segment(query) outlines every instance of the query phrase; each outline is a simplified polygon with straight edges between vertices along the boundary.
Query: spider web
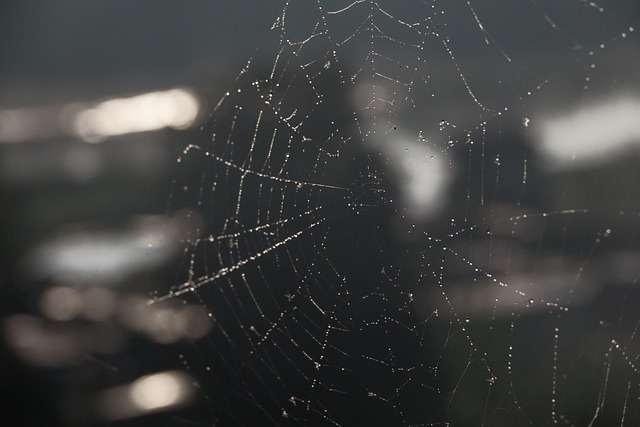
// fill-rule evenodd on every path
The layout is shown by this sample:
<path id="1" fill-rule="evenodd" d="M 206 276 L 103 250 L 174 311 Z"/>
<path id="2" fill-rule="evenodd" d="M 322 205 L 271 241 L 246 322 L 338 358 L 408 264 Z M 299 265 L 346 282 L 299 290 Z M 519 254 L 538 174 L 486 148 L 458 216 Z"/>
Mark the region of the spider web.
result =
<path id="1" fill-rule="evenodd" d="M 497 1 L 330 1 L 274 4 L 274 21 L 258 48 L 213 109 L 199 140 L 184 148 L 170 201 L 172 210 L 188 209 L 199 231 L 185 240 L 182 271 L 174 288 L 156 291 L 153 304 L 176 299 L 199 304 L 209 312 L 213 332 L 179 355 L 180 362 L 197 378 L 203 411 L 180 422 L 197 425 L 391 425 L 406 426 L 637 425 L 639 421 L 638 323 L 638 202 L 634 187 L 636 161 L 619 159 L 593 169 L 548 170 L 534 143 L 540 120 L 627 86 L 624 56 L 632 53 L 637 40 L 633 27 L 638 11 L 631 1 Z"/>

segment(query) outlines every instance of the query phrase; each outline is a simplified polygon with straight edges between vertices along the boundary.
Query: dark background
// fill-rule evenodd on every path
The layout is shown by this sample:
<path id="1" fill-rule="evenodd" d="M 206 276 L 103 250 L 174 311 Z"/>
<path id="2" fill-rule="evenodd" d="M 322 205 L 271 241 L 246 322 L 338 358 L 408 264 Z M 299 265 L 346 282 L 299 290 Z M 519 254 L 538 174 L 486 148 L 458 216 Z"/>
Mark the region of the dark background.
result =
<path id="1" fill-rule="evenodd" d="M 303 261 L 278 269 L 265 261 L 262 278 L 247 267 L 248 279 L 282 281 L 282 289 L 295 289 L 303 267 L 329 276 L 334 266 L 345 275 L 353 295 L 340 301 L 353 303 L 343 314 L 358 332 L 338 344 L 352 355 L 385 353 L 378 334 L 357 325 L 378 319 L 418 283 L 431 284 L 420 295 L 427 311 L 448 308 L 435 298 L 440 283 L 458 313 L 448 313 L 430 324 L 427 341 L 439 356 L 420 347 L 429 366 L 442 356 L 442 393 L 424 403 L 416 379 L 434 385 L 432 372 L 416 372 L 402 399 L 409 417 L 451 421 L 456 425 L 481 425 L 476 408 L 488 405 L 487 425 L 549 424 L 550 372 L 557 365 L 566 374 L 562 411 L 575 415 L 576 425 L 585 425 L 597 405 L 603 356 L 615 335 L 629 338 L 638 318 L 629 307 L 637 305 L 637 215 L 640 205 L 637 181 L 637 149 L 581 169 L 549 170 L 521 125 L 523 115 L 552 115 L 609 93 L 637 93 L 639 62 L 637 37 L 621 42 L 620 31 L 638 22 L 640 11 L 634 1 L 611 1 L 604 5 L 609 13 L 600 15 L 582 2 L 538 2 L 559 27 L 556 31 L 525 2 L 504 1 L 473 5 L 493 39 L 487 57 L 483 38 L 465 2 L 442 3 L 450 46 L 466 79 L 487 106 L 511 107 L 502 120 L 479 111 L 460 87 L 457 72 L 449 68 L 441 46 L 429 61 L 437 104 L 424 103 L 431 110 L 407 109 L 398 123 L 414 136 L 417 129 L 435 128 L 442 119 L 476 125 L 488 117 L 486 150 L 458 144 L 445 153 L 456 169 L 445 209 L 425 221 L 402 219 L 401 179 L 385 166 L 392 156 L 354 140 L 331 177 L 374 206 L 355 213 L 342 200 L 315 194 L 318 203 L 327 203 L 328 227 L 320 234 L 310 233 L 292 247 Z M 70 235 L 77 227 L 100 246 L 99 236 L 129 233 L 136 218 L 157 215 L 172 217 L 202 198 L 194 189 L 180 196 L 183 183 L 192 189 L 201 177 L 222 177 L 220 168 L 203 157 L 179 165 L 175 161 L 188 143 L 209 144 L 215 127 L 208 113 L 227 90 L 248 85 L 249 80 L 233 81 L 250 56 L 256 57 L 255 76 L 267 72 L 274 51 L 269 44 L 269 28 L 282 11 L 280 3 L 249 1 L 161 1 L 5 1 L 0 7 L 0 109 L 30 108 L 98 100 L 178 87 L 190 87 L 203 102 L 203 113 L 193 128 L 124 135 L 94 145 L 60 134 L 0 146 L 0 307 L 3 323 L 21 313 L 41 317 L 38 301 L 43 291 L 60 283 L 56 276 L 32 272 L 31 256 L 47 242 Z M 282 423 L 277 406 L 260 410 L 229 390 L 245 370 L 244 351 L 212 339 L 204 344 L 182 342 L 166 345 L 122 327 L 126 344 L 116 352 L 83 354 L 79 361 L 43 367 L 21 358 L 2 335 L 0 424 L 7 425 L 91 425 L 100 421 L 90 398 L 105 388 L 128 383 L 145 374 L 192 365 L 190 371 L 204 389 L 190 408 L 123 421 L 118 425 L 266 425 L 265 411 Z M 473 304 L 485 298 L 459 284 L 476 277 L 463 261 L 475 246 L 479 244 L 478 266 L 488 252 L 513 264 L 503 270 L 538 277 L 549 271 L 565 273 L 568 282 L 585 269 L 586 284 L 577 293 L 588 301 L 575 306 L 572 316 L 556 320 L 556 313 L 543 308 L 528 316 L 509 306 L 510 316 L 491 320 L 492 305 Z M 360 371 L 345 384 L 355 397 L 344 400 L 326 397 L 341 425 L 402 425 L 395 412 L 364 397 L 374 387 L 394 391 L 373 362 L 336 355 L 335 364 Z M 180 253 L 184 243 L 175 242 L 162 263 L 153 263 L 153 250 L 130 273 L 105 285 L 120 297 L 161 295 L 182 281 L 188 268 Z M 464 340 L 442 344 L 468 315 L 471 333 L 490 354 L 504 379 L 508 364 L 506 341 L 520 348 L 514 379 L 528 387 L 517 390 L 528 415 L 522 418 L 509 399 L 513 392 L 502 382 L 489 397 L 480 359 Z M 610 403 L 597 425 L 619 424 L 626 385 L 633 400 L 639 394 L 637 369 L 626 370 L 622 357 L 609 365 L 620 370 L 611 381 Z M 501 229 L 499 220 L 527 212 L 548 212 L 580 207 L 599 213 L 558 215 L 539 224 L 525 221 L 534 231 Z M 351 97 L 344 85 L 334 90 L 330 80 L 318 89 L 331 95 L 332 115 L 345 116 L 354 107 L 342 101 Z M 184 300 L 207 307 L 233 326 L 227 308 L 208 287 L 197 298 L 187 295 Z M 413 335 L 403 342 L 402 331 L 389 326 L 385 339 L 394 344 L 398 357 L 413 361 L 416 349 Z M 207 205 L 186 223 L 215 232 L 226 217 Z M 439 245 L 407 235 L 412 226 L 442 239 L 458 229 L 450 218 L 477 228 Z M 68 173 L 68 159 L 99 159 L 99 167 L 88 179 Z M 612 45 L 596 58 L 598 66 L 588 91 L 583 88 L 591 48 L 603 42 Z M 51 322 L 53 331 L 90 333 L 93 324 L 82 322 Z M 213 377 L 203 370 L 207 363 L 237 358 L 229 372 Z M 564 332 L 559 362 L 554 361 L 550 331 L 559 324 Z M 268 401 L 265 384 L 248 374 L 245 386 L 256 390 L 255 401 Z M 593 250 L 596 237 L 610 226 L 617 240 Z M 452 392 L 470 354 L 474 363 L 454 400 Z M 318 237 L 326 237 L 330 263 L 315 251 Z M 638 403 L 629 404 L 626 425 L 638 425 Z M 202 257 L 194 269 L 205 273 L 220 267 Z M 309 384 L 294 377 L 284 380 L 292 390 L 305 390 Z M 305 32 L 307 21 L 290 19 L 290 33 Z M 522 97 L 523 90 L 550 80 L 533 98 Z M 397 316 L 406 325 L 421 321 L 419 312 Z M 349 20 L 332 27 L 336 34 L 354 32 Z M 322 134 L 322 117 L 309 121 L 309 129 Z M 574 264 L 553 270 L 553 255 Z M 521 185 L 524 158 L 529 166 L 529 184 Z M 552 291 L 535 293 L 537 301 L 560 296 Z M 518 65 L 507 68 L 501 52 L 508 53 Z M 302 6 L 289 12 L 304 18 L 309 11 Z M 363 58 L 356 43 L 351 66 Z M 439 281 L 435 272 L 442 264 L 447 276 Z M 637 357 L 631 337 L 626 356 Z M 290 330 L 302 343 L 306 330 Z M 479 194 L 486 189 L 488 203 L 481 206 Z M 509 322 L 516 318 L 517 333 L 509 333 Z M 500 274 L 500 261 L 496 261 L 489 273 Z M 229 109 L 214 116 L 229 121 Z M 337 374 L 328 378 L 338 384 L 345 378 Z M 383 296 L 363 300 L 372 291 Z M 233 337 L 241 348 L 241 330 Z M 252 129 L 237 131 L 248 138 Z M 491 165 L 499 155 L 501 168 Z M 238 98 L 238 106 L 253 100 Z M 490 233 L 501 237 L 489 243 Z"/>

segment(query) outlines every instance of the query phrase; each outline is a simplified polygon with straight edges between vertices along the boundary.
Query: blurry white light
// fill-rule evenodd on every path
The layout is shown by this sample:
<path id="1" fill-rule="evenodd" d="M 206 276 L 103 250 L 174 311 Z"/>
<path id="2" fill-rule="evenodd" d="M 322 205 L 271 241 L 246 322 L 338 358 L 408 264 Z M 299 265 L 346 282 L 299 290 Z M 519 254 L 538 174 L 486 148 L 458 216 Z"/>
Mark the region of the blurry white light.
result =
<path id="1" fill-rule="evenodd" d="M 194 397 L 195 391 L 192 378 L 187 373 L 180 371 L 169 371 L 145 376 L 126 386 L 117 387 L 104 391 L 99 398 L 99 405 L 105 417 L 111 420 L 120 420 L 174 408 L 185 404 Z"/>
<path id="2" fill-rule="evenodd" d="M 140 220 L 133 224 L 130 230 L 114 232 L 76 229 L 69 231 L 60 231 L 59 236 L 42 244 L 33 251 L 27 260 L 29 273 L 39 278 L 52 279 L 78 285 L 89 282 L 93 285 L 104 285 L 116 283 L 139 271 L 160 265 L 176 252 L 179 239 L 185 232 L 186 224 L 183 220 L 152 216 L 150 220 Z"/>
<path id="3" fill-rule="evenodd" d="M 50 319 L 58 321 L 66 321 L 74 319 L 80 312 L 83 307 L 82 297 L 77 289 L 68 287 L 56 286 L 45 290 L 41 295 L 39 300 L 41 312 Z"/>
<path id="4" fill-rule="evenodd" d="M 579 110 L 569 112 L 563 116 L 550 118 L 540 122 L 538 142 L 541 154 L 548 160 L 547 165 L 558 167 L 579 166 L 607 161 L 614 155 L 622 153 L 640 144 L 640 99 L 627 96 L 621 96 L 610 100 L 585 106 Z"/>
<path id="5" fill-rule="evenodd" d="M 175 89 L 167 91 L 154 92 L 131 97 L 108 100 L 89 108 L 83 109 L 71 117 L 71 129 L 76 135 L 89 142 L 98 142 L 107 137 L 130 133 L 156 130 L 168 127 L 183 129 L 191 125 L 197 117 L 200 106 L 197 97 L 189 91 L 182 89 Z"/>
<path id="6" fill-rule="evenodd" d="M 182 339 L 182 335 L 180 325 L 180 318 L 177 311 L 168 307 L 160 307 L 152 306 L 152 315 L 149 317 L 146 331 L 150 338 L 156 342 L 163 344 L 169 344 Z"/>
<path id="7" fill-rule="evenodd" d="M 169 407 L 181 402 L 184 398 L 184 390 L 188 383 L 184 375 L 179 372 L 165 372 L 141 378 L 133 383 L 130 388 L 130 393 L 133 403 L 141 409 L 147 411 Z"/>
<path id="8" fill-rule="evenodd" d="M 119 318 L 124 325 L 135 331 L 146 335 L 153 341 L 163 344 L 169 344 L 186 339 L 196 340 L 205 336 L 212 328 L 213 322 L 204 308 L 196 305 L 180 305 L 168 303 L 149 304 L 147 300 L 139 296 L 130 296 L 123 301 L 119 308 Z"/>
<path id="9" fill-rule="evenodd" d="M 80 103 L 76 102 L 62 105 L 0 110 L 0 143 L 12 143 L 70 135 L 78 137 L 88 142 L 99 142 L 108 137 L 137 132 L 153 131 L 168 127 L 176 129 L 186 129 L 195 122 L 201 107 L 198 97 L 192 92 L 186 89 L 173 89 L 169 90 L 152 92 L 125 98 L 117 98 L 98 103 Z"/>
<path id="10" fill-rule="evenodd" d="M 414 142 L 404 144 L 412 147 L 407 150 L 408 156 L 399 164 L 405 179 L 400 181 L 400 186 L 407 208 L 408 215 L 413 218 L 420 219 L 431 216 L 440 211 L 444 204 L 445 189 L 448 187 L 449 173 L 446 163 L 441 156 L 432 156 L 428 147 Z"/>
<path id="11" fill-rule="evenodd" d="M 439 213 L 446 203 L 446 195 L 452 176 L 452 172 L 448 162 L 441 155 L 437 155 L 426 139 L 419 141 L 407 137 L 378 142 L 375 146 L 385 154 L 388 160 L 388 164 L 396 178 L 396 184 L 400 188 L 401 202 L 408 218 L 412 221 L 423 221 Z"/>

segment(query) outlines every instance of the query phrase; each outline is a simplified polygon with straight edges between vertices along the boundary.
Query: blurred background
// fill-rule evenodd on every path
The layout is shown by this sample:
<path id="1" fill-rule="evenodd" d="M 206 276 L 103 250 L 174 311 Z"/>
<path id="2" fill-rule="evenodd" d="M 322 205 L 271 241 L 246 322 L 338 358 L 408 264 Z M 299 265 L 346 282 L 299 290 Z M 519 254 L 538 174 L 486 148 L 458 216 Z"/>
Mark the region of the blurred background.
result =
<path id="1" fill-rule="evenodd" d="M 0 424 L 10 426 L 189 425 L 188 420 L 211 420 L 212 409 L 194 385 L 194 377 L 176 355 L 194 351 L 191 343 L 209 335 L 214 327 L 205 304 L 192 299 L 149 306 L 148 300 L 182 281 L 179 271 L 186 240 L 208 226 L 207 213 L 177 208 L 176 175 L 200 176 L 196 170 L 186 174 L 176 163 L 187 145 L 210 143 L 211 112 L 282 12 L 282 4 L 245 0 L 61 1 L 7 0 L 0 5 L 0 366 L 1 377 Z M 396 255 L 383 263 L 403 265 L 411 282 L 425 266 L 424 246 L 411 230 L 436 230 L 440 238 L 457 229 L 452 220 L 482 225 L 482 237 L 453 246 L 458 253 L 469 252 L 489 234 L 495 235 L 487 260 L 479 256 L 477 263 L 487 272 L 507 270 L 517 285 L 545 282 L 531 290 L 531 301 L 552 300 L 588 261 L 593 282 L 576 298 L 586 312 L 604 311 L 628 332 L 634 323 L 616 311 L 635 296 L 629 285 L 638 274 L 637 220 L 618 212 L 640 212 L 640 193 L 637 172 L 640 135 L 640 50 L 634 26 L 640 27 L 640 7 L 633 1 L 608 1 L 606 18 L 582 1 L 562 8 L 541 1 L 543 11 L 531 25 L 528 14 L 501 3 L 477 8 L 494 37 L 491 62 L 481 53 L 485 42 L 466 4 L 446 6 L 449 39 L 458 69 L 451 68 L 451 58 L 440 45 L 429 66 L 433 77 L 420 94 L 435 93 L 429 108 L 400 110 L 398 138 L 369 137 L 350 154 L 375 153 L 382 176 L 388 177 L 387 198 L 395 201 L 374 224 L 385 223 L 383 237 Z M 499 304 L 497 295 L 468 290 L 468 271 L 447 279 L 447 294 L 462 317 L 515 316 L 511 299 Z M 531 213 L 576 208 L 605 208 L 607 214 L 582 221 L 576 214 L 524 230 L 484 226 L 494 218 Z M 370 104 L 371 82 L 364 80 L 348 96 L 352 105 L 336 105 L 335 111 L 364 111 Z M 612 227 L 621 239 L 612 251 L 586 258 L 597 232 L 608 238 Z M 440 288 L 416 293 L 417 316 L 428 317 Z M 511 107 L 497 123 L 498 114 L 483 112 L 461 84 L 460 73 L 488 107 Z M 468 149 L 467 137 L 480 141 L 486 116 L 495 120 L 485 128 L 486 152 Z M 524 322 L 533 331 L 551 317 L 543 307 Z M 451 136 L 451 149 L 424 149 L 424 140 L 447 142 Z M 333 22 L 336 34 L 354 32 L 353 21 Z M 304 34 L 308 21 L 289 24 L 290 32 Z M 348 228 L 340 232 L 336 246 L 351 244 Z M 374 115 L 363 112 L 362 126 L 375 129 Z M 505 53 L 513 56 L 519 65 L 504 71 Z M 446 264 L 453 271 L 469 269 L 460 259 Z M 529 167 L 528 186 L 522 186 L 523 165 Z M 532 97 L 520 88 L 537 86 L 539 90 Z M 461 418 L 458 425 L 479 425 L 478 421 Z M 378 93 L 398 94 L 378 83 Z M 425 167 L 417 166 L 425 157 L 434 160 Z M 478 319 L 478 337 L 487 326 Z M 358 273 L 359 263 L 345 268 Z M 501 94 L 502 83 L 511 88 Z"/>
<path id="2" fill-rule="evenodd" d="M 167 207 L 177 156 L 187 144 L 202 137 L 197 130 L 210 112 L 210 102 L 220 96 L 255 47 L 258 35 L 268 29 L 275 16 L 253 1 L 197 1 L 188 5 L 179 1 L 56 1 L 5 1 L 0 6 L 0 279 L 2 402 L 0 406 L 0 425 L 89 425 L 137 416 L 135 409 L 118 414 L 99 414 L 99 393 L 174 366 L 175 353 L 164 352 L 167 343 L 185 339 L 181 334 L 204 314 L 184 306 L 152 314 L 145 306 L 151 290 L 174 284 L 177 257 L 189 225 L 181 215 L 168 215 Z M 157 328 L 169 319 L 187 322 L 169 337 Z M 182 376 L 156 377 L 157 385 L 185 382 Z M 154 322 L 154 315 L 166 318 Z"/>

